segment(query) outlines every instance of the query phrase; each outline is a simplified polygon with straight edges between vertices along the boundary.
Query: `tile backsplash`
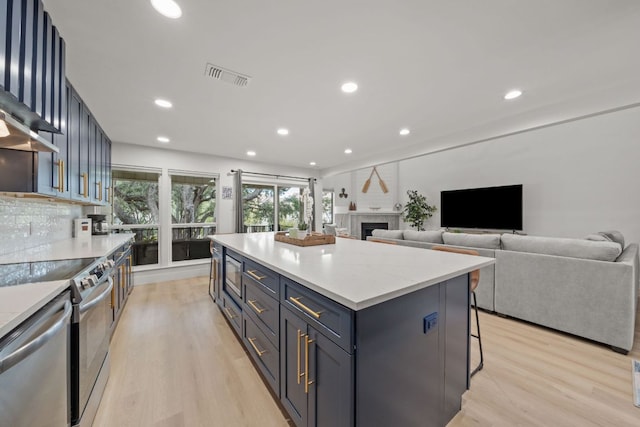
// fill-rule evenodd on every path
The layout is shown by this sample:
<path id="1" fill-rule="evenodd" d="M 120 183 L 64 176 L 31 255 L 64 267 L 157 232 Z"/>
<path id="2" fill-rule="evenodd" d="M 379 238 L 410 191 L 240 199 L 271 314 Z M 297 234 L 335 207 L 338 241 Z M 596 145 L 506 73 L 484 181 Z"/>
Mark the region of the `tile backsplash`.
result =
<path id="1" fill-rule="evenodd" d="M 6 254 L 52 242 L 72 238 L 73 219 L 82 216 L 82 206 L 44 200 L 9 197 L 0 196 L 0 255 Z"/>

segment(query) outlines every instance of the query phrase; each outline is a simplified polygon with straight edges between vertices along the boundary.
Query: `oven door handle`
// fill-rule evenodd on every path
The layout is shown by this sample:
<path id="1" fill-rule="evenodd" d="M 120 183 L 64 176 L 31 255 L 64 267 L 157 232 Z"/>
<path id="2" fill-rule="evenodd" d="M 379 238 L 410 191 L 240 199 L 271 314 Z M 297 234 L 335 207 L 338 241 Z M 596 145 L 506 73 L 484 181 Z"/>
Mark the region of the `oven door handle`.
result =
<path id="1" fill-rule="evenodd" d="M 113 280 L 112 276 L 108 276 L 108 281 L 109 285 L 106 290 L 99 295 L 95 298 L 84 304 L 80 304 L 79 309 L 80 313 L 82 314 L 89 310 L 98 304 L 103 300 L 110 294 L 113 287 Z"/>
<path id="2" fill-rule="evenodd" d="M 21 346 L 13 352 L 0 360 L 0 373 L 6 371 L 26 358 L 42 347 L 60 332 L 60 331 L 67 323 L 72 313 L 72 305 L 70 299 L 64 302 L 64 311 L 60 318 L 44 332 L 37 337 L 25 344 Z"/>

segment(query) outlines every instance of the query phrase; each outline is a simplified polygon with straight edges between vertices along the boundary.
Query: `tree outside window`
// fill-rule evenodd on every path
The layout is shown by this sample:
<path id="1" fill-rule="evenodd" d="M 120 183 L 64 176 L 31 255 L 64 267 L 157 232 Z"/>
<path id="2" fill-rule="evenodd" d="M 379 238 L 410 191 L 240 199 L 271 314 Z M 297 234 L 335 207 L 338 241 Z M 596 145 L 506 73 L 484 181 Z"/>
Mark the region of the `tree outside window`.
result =
<path id="1" fill-rule="evenodd" d="M 158 226 L 159 222 L 158 173 L 122 170 L 113 170 L 112 174 L 113 196 L 113 211 L 112 228 L 116 231 L 136 233 L 133 248 L 133 265 L 158 264 Z"/>
<path id="2" fill-rule="evenodd" d="M 210 257 L 208 236 L 216 232 L 216 181 L 214 177 L 188 176 L 171 174 L 171 211 L 172 233 L 172 260 L 177 261 L 206 258 Z"/>

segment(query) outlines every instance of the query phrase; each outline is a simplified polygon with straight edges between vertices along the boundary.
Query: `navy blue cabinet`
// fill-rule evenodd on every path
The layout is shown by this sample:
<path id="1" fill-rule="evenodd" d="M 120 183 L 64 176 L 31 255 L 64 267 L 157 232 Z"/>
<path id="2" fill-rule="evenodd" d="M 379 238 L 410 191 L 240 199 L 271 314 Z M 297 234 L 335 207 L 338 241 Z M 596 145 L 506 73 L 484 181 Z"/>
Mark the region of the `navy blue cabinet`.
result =
<path id="1" fill-rule="evenodd" d="M 353 405 L 353 355 L 349 354 L 288 308 L 282 307 L 281 314 L 281 402 L 297 426 L 321 427 L 326 426 L 336 427 L 352 426 L 354 422 Z"/>
<path id="2" fill-rule="evenodd" d="M 32 129 L 57 133 L 61 132 L 65 118 L 66 93 L 64 89 L 65 75 L 65 60 L 66 50 L 65 43 L 44 8 L 41 0 L 0 0 L 0 23 L 3 29 L 0 42 L 0 107 L 19 119 Z"/>

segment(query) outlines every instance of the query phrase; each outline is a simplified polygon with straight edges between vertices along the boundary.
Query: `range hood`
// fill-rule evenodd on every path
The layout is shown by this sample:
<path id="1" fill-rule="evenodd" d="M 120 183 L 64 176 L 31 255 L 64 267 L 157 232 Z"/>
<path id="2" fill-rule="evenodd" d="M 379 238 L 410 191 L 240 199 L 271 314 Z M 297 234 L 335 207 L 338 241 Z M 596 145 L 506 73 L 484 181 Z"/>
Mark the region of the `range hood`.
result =
<path id="1" fill-rule="evenodd" d="M 9 115 L 4 111 L 0 110 L 0 148 L 27 151 L 32 151 L 59 152 L 59 148 L 47 141 L 35 132 Z"/>

